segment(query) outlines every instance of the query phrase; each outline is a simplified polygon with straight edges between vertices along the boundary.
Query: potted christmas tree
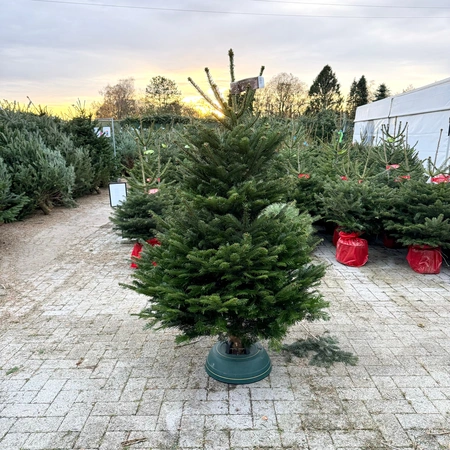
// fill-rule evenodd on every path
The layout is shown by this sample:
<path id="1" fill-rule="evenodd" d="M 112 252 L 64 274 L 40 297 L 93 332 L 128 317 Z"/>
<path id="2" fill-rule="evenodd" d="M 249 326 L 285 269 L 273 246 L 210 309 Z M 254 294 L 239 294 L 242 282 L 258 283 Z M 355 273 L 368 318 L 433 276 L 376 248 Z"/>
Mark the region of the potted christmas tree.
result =
<path id="1" fill-rule="evenodd" d="M 395 196 L 385 214 L 384 227 L 396 240 L 409 248 L 407 258 L 409 264 L 413 270 L 419 273 L 439 274 L 442 261 L 441 248 L 450 248 L 450 187 L 448 183 L 435 184 L 409 180 L 401 185 L 399 189 L 395 190 Z"/>
<path id="2" fill-rule="evenodd" d="M 325 183 L 324 193 L 317 196 L 318 201 L 321 206 L 321 214 L 327 221 L 337 224 L 339 232 L 339 238 L 336 245 L 336 260 L 346 265 L 358 267 L 364 265 L 368 260 L 368 245 L 367 240 L 360 237 L 363 233 L 376 234 L 380 231 L 382 223 L 382 213 L 391 196 L 392 189 L 387 186 L 374 183 L 369 180 L 350 180 L 346 178 Z"/>
<path id="3" fill-rule="evenodd" d="M 161 244 L 156 237 L 157 219 L 168 214 L 176 201 L 174 193 L 175 189 L 173 183 L 163 183 L 171 163 L 170 157 L 165 165 L 161 165 L 161 149 L 167 149 L 167 145 L 156 140 L 153 128 L 144 132 L 142 125 L 139 131 L 133 130 L 136 140 L 138 157 L 127 178 L 128 186 L 128 194 L 126 200 L 117 206 L 111 219 L 114 225 L 114 230 L 118 231 L 123 238 L 131 239 L 136 241 L 131 254 L 131 268 L 137 268 L 137 261 L 140 257 L 144 242 L 154 245 Z"/>
<path id="4" fill-rule="evenodd" d="M 139 314 L 152 326 L 163 328 L 172 327 L 179 330 L 177 343 L 203 336 L 218 336 L 219 341 L 210 352 L 206 362 L 206 371 L 213 379 L 232 384 L 252 383 L 268 376 L 271 370 L 270 359 L 259 341 L 266 340 L 279 344 L 290 326 L 303 319 L 310 320 L 328 317 L 323 310 L 327 304 L 315 289 L 324 273 L 324 265 L 311 263 L 311 217 L 305 213 L 301 215 L 293 205 L 284 203 L 286 189 L 282 180 L 270 178 L 270 167 L 283 137 L 279 130 L 274 130 L 263 120 L 251 116 L 250 107 L 254 91 L 247 85 L 243 93 L 231 94 L 226 101 L 205 68 L 211 88 L 223 114 L 217 116 L 223 127 L 211 128 L 190 127 L 183 148 L 183 156 L 180 160 L 180 193 L 182 201 L 177 214 L 172 216 L 166 230 L 158 235 L 161 247 L 146 247 L 130 288 L 151 298 L 148 307 Z M 231 81 L 234 82 L 233 52 L 229 50 Z M 207 101 L 216 106 L 214 101 L 204 94 Z"/>
<path id="5" fill-rule="evenodd" d="M 409 180 L 423 180 L 423 174 L 424 170 L 423 165 L 414 146 L 411 147 L 408 143 L 408 125 L 395 121 L 393 128 L 386 125 L 382 125 L 381 130 L 381 140 L 378 146 L 370 147 L 371 159 L 370 164 L 374 173 L 374 179 L 379 183 L 388 185 L 395 190 L 401 187 L 403 183 Z M 384 246 L 388 248 L 401 248 L 402 244 L 396 241 L 386 230 L 382 230 L 382 238 Z M 390 205 L 387 205 L 388 210 Z"/>

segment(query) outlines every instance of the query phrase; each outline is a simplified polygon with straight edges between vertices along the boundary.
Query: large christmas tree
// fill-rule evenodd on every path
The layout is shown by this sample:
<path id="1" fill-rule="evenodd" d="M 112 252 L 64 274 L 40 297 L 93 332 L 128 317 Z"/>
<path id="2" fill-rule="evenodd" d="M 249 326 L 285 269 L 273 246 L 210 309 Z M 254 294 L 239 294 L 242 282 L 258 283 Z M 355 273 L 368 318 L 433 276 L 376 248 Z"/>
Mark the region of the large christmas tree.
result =
<path id="1" fill-rule="evenodd" d="M 291 325 L 304 319 L 311 320 L 327 317 L 323 309 L 327 304 L 315 289 L 324 273 L 324 265 L 312 263 L 310 255 L 313 248 L 311 220 L 309 214 L 300 214 L 294 205 L 284 203 L 287 185 L 281 180 L 272 178 L 270 169 L 284 135 L 280 130 L 271 128 L 264 120 L 251 116 L 248 106 L 253 95 L 250 88 L 224 100 L 206 68 L 209 81 L 222 113 L 219 117 L 224 127 L 210 128 L 191 127 L 182 146 L 183 154 L 180 162 L 181 207 L 169 222 L 166 231 L 157 236 L 161 242 L 161 247 L 146 247 L 131 288 L 150 297 L 148 307 L 139 314 L 153 326 L 177 328 L 180 332 L 178 342 L 202 336 L 228 336 L 230 351 L 244 352 L 254 342 L 263 339 L 280 342 Z M 231 77 L 234 82 L 233 54 L 230 50 Z"/>

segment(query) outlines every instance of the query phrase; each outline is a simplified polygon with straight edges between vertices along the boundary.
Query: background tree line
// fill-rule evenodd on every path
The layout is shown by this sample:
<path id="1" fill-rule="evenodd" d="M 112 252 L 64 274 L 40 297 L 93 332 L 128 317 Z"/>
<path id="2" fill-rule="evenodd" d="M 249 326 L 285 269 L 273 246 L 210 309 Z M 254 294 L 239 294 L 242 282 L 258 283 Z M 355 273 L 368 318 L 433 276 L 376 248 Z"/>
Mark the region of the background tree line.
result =
<path id="1" fill-rule="evenodd" d="M 354 119 L 356 108 L 367 103 L 385 98 L 391 95 L 388 87 L 383 82 L 372 92 L 364 75 L 353 81 L 349 89 L 349 95 L 345 98 L 341 91 L 341 87 L 336 75 L 330 66 L 326 65 L 317 76 L 310 87 L 293 74 L 282 72 L 270 79 L 266 84 L 265 88 L 257 91 L 253 106 L 254 111 L 266 116 L 271 116 L 283 118 L 295 118 L 305 115 L 310 116 L 329 111 L 337 113 L 346 113 L 350 120 Z M 136 116 L 143 117 L 147 116 L 168 115 L 199 117 L 200 113 L 196 108 L 183 102 L 182 93 L 174 80 L 159 75 L 151 78 L 145 89 L 144 94 L 139 97 L 136 91 L 133 78 L 121 79 L 114 85 L 108 85 L 100 91 L 103 99 L 93 105 L 97 118 L 112 118 L 119 120 Z"/>
<path id="2" fill-rule="evenodd" d="M 310 86 L 291 73 L 280 73 L 269 80 L 264 89 L 258 89 L 252 103 L 252 111 L 262 116 L 283 122 L 295 120 L 304 131 L 304 140 L 312 142 L 317 139 L 329 142 L 337 131 L 341 133 L 344 140 L 352 140 L 353 121 L 357 107 L 390 96 L 390 91 L 383 82 L 375 90 L 367 81 L 364 75 L 352 82 L 347 98 L 342 94 L 341 86 L 335 73 L 329 65 L 325 65 Z M 212 116 L 204 113 L 210 108 L 197 108 L 193 105 L 183 102 L 182 94 L 175 81 L 163 76 L 159 75 L 151 78 L 144 91 L 140 94 L 136 91 L 133 78 L 121 79 L 114 85 L 107 85 L 101 92 L 103 100 L 93 105 L 94 115 L 98 118 L 112 118 L 120 122 L 123 127 L 148 128 L 155 124 L 163 127 L 186 124 L 193 120 L 214 120 Z M 115 137 L 119 153 L 127 168 L 131 167 L 136 153 L 136 146 L 131 142 L 126 132 L 118 132 Z"/>
<path id="3" fill-rule="evenodd" d="M 103 97 L 102 101 L 94 103 L 93 107 L 96 117 L 101 118 L 112 118 L 117 120 L 121 120 L 135 116 L 169 115 L 188 116 L 199 117 L 197 110 L 182 102 L 182 94 L 175 81 L 159 75 L 152 78 L 145 89 L 145 94 L 139 98 L 137 95 L 133 78 L 121 79 L 114 85 L 108 85 L 99 92 Z"/>

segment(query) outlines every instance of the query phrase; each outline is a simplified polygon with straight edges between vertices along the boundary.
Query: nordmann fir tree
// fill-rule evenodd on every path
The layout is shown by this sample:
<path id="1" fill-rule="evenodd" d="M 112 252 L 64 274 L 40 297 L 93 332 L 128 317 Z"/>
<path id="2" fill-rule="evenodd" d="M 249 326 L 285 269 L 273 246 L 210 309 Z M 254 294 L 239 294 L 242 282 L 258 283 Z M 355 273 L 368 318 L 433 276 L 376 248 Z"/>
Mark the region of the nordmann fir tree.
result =
<path id="1" fill-rule="evenodd" d="M 152 298 L 149 306 L 140 313 L 140 317 L 147 320 L 150 327 L 166 328 L 173 327 L 181 331 L 176 341 L 181 342 L 204 336 L 228 337 L 227 351 L 235 355 L 247 352 L 253 342 L 266 339 L 279 345 L 289 327 L 299 321 L 328 318 L 323 309 L 328 305 L 316 289 L 325 270 L 322 264 L 312 264 L 310 256 L 312 248 L 310 215 L 300 213 L 292 204 L 283 203 L 286 195 L 286 183 L 279 179 L 270 179 L 269 172 L 284 136 L 280 131 L 271 129 L 267 122 L 251 115 L 248 107 L 255 92 L 249 88 L 224 100 L 206 67 L 208 81 L 221 112 L 216 115 L 224 128 L 191 128 L 187 135 L 180 164 L 182 207 L 171 219 L 168 229 L 157 237 L 161 240 L 161 247 L 146 247 L 131 288 Z M 233 52 L 229 51 L 231 79 L 234 80 Z M 191 81 L 210 104 L 216 105 L 196 84 Z"/>
<path id="2" fill-rule="evenodd" d="M 157 217 L 162 217 L 168 214 L 174 203 L 173 187 L 165 182 L 165 176 L 171 163 L 171 159 L 162 165 L 161 151 L 167 150 L 167 145 L 160 141 L 153 127 L 147 130 L 143 129 L 141 124 L 140 130 L 132 129 L 136 141 L 138 157 L 127 179 L 128 187 L 127 199 L 115 208 L 113 216 L 110 218 L 114 225 L 114 229 L 125 238 L 147 241 L 155 236 L 157 228 Z"/>

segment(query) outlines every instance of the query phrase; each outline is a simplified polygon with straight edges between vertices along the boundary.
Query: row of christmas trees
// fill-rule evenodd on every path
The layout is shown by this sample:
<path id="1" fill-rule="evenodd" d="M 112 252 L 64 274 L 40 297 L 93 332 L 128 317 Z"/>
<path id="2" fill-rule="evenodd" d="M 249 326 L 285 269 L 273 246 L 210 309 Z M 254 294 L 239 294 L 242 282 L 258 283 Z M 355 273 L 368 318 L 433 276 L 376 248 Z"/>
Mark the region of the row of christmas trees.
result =
<path id="1" fill-rule="evenodd" d="M 63 120 L 49 115 L 43 110 L 38 114 L 33 113 L 15 103 L 1 102 L 0 107 L 0 223 L 19 220 L 32 213 L 38 208 L 48 214 L 54 205 L 74 206 L 74 199 L 90 193 L 107 184 L 114 175 L 118 175 L 112 147 L 107 138 L 96 136 L 95 123 L 90 115 L 80 106 L 70 120 Z"/>
<path id="2" fill-rule="evenodd" d="M 382 143 L 377 147 L 342 142 L 339 135 L 330 143 L 310 141 L 301 127 L 296 127 L 294 122 L 287 125 L 267 120 L 265 126 L 278 131 L 283 136 L 270 163 L 265 166 L 267 180 L 273 180 L 284 189 L 284 202 L 295 201 L 299 210 L 310 214 L 315 225 L 331 224 L 347 233 L 356 233 L 364 237 L 375 236 L 394 238 L 396 242 L 405 246 L 419 245 L 435 248 L 446 248 L 450 246 L 450 186 L 446 168 L 437 168 L 429 161 L 424 165 L 413 148 L 407 145 L 407 127 L 400 124 L 393 130 L 384 129 Z M 132 239 L 147 239 L 155 234 L 156 224 L 154 218 L 144 212 L 151 209 L 161 215 L 163 206 L 178 201 L 175 191 L 178 187 L 175 158 L 172 162 L 166 152 L 167 144 L 156 143 L 159 154 L 147 150 L 144 142 L 140 144 L 141 155 L 130 175 L 131 194 L 127 202 L 116 213 L 116 224 L 125 236 Z M 150 189 L 158 184 L 158 179 L 164 179 L 164 188 L 158 196 L 146 195 Z M 146 132 L 156 136 L 159 132 L 153 130 Z M 157 168 L 157 160 L 164 170 Z M 177 139 L 181 142 L 183 138 L 179 135 Z"/>

